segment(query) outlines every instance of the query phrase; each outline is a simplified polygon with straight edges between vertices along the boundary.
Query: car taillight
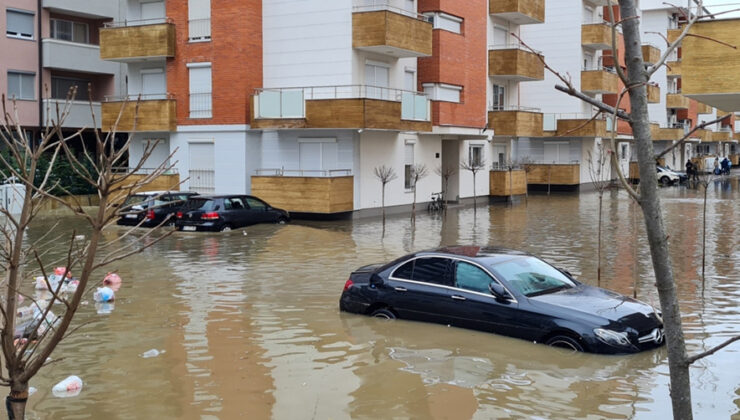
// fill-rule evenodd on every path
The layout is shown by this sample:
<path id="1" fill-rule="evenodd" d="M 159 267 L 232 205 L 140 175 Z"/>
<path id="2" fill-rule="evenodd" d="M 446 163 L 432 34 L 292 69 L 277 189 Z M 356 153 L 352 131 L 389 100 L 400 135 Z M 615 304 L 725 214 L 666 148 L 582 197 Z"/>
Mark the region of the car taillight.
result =
<path id="1" fill-rule="evenodd" d="M 176 217 L 179 219 L 181 219 L 183 216 L 183 212 L 179 211 L 176 213 Z"/>
<path id="2" fill-rule="evenodd" d="M 354 283 L 353 283 L 351 279 L 348 279 L 345 284 L 344 287 L 343 291 L 346 291 L 353 286 Z"/>
<path id="3" fill-rule="evenodd" d="M 202 220 L 215 220 L 219 219 L 219 213 L 217 212 L 205 212 L 201 217 Z"/>
<path id="4" fill-rule="evenodd" d="M 156 217 L 155 216 L 154 210 L 148 210 L 146 214 L 146 219 L 148 220 L 152 220 Z"/>

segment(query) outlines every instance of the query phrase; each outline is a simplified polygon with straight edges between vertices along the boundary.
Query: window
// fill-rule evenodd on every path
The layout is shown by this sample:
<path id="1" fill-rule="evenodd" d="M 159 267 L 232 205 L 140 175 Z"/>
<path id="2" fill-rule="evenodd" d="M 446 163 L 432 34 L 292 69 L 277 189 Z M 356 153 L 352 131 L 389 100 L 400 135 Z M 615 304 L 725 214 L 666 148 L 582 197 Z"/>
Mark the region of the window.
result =
<path id="1" fill-rule="evenodd" d="M 620 143 L 620 159 L 623 160 L 627 160 L 629 156 L 628 155 L 629 148 L 627 144 L 622 143 L 621 145 Z"/>
<path id="2" fill-rule="evenodd" d="M 426 13 L 424 14 L 433 25 L 433 29 L 440 29 L 460 34 L 462 31 L 462 25 L 463 19 L 444 13 L 437 12 L 435 13 Z"/>
<path id="3" fill-rule="evenodd" d="M 35 100 L 35 73 L 14 72 L 8 71 L 8 97 L 12 99 L 12 98 L 24 100 Z"/>
<path id="4" fill-rule="evenodd" d="M 211 9 L 210 0 L 188 0 L 189 37 L 190 42 L 208 41 L 211 40 Z"/>
<path id="5" fill-rule="evenodd" d="M 483 162 L 483 156 L 482 158 L 483 149 L 483 145 L 471 145 L 469 148 L 469 154 L 468 158 L 469 158 L 468 162 L 473 166 L 481 166 Z"/>
<path id="6" fill-rule="evenodd" d="M 224 206 L 225 210 L 230 210 L 243 209 L 245 208 L 244 203 L 243 203 L 241 198 L 235 197 L 231 198 L 228 198 L 224 200 Z"/>
<path id="7" fill-rule="evenodd" d="M 79 43 L 88 43 L 88 25 L 85 23 L 75 22 L 57 19 L 51 19 L 51 38 Z"/>
<path id="8" fill-rule="evenodd" d="M 257 210 L 266 210 L 268 206 L 267 205 L 266 203 L 258 199 L 250 197 L 246 197 L 245 199 L 249 207 L 249 208 Z"/>
<path id="9" fill-rule="evenodd" d="M 405 189 L 409 190 L 413 188 L 412 170 L 414 163 L 414 144 L 406 144 L 404 150 L 404 185 Z"/>
<path id="10" fill-rule="evenodd" d="M 493 99 L 492 110 L 496 111 L 497 110 L 505 110 L 505 86 L 493 84 Z"/>
<path id="11" fill-rule="evenodd" d="M 430 257 L 413 259 L 400 267 L 393 273 L 393 277 L 401 279 L 410 280 L 441 285 L 448 286 L 452 286 L 452 280 L 450 274 L 450 262 L 448 258 Z"/>
<path id="12" fill-rule="evenodd" d="M 569 142 L 559 142 L 546 141 L 544 144 L 544 163 L 569 163 L 570 146 Z"/>
<path id="13" fill-rule="evenodd" d="M 8 37 L 25 39 L 34 39 L 34 14 L 29 12 L 7 9 L 6 34 Z"/>
<path id="14" fill-rule="evenodd" d="M 389 68 L 387 65 L 379 63 L 365 63 L 365 72 L 364 79 L 367 91 L 367 98 L 384 99 L 390 99 L 390 93 L 389 89 L 384 89 L 389 86 Z"/>
<path id="15" fill-rule="evenodd" d="M 190 108 L 190 118 L 212 118 L 212 112 L 211 67 L 209 63 L 192 63 L 188 65 L 189 69 Z"/>
<path id="16" fill-rule="evenodd" d="M 89 97 L 88 91 L 89 91 L 90 80 L 58 77 L 52 76 L 51 81 L 51 98 L 56 99 L 66 99 L 68 94 L 73 86 L 77 86 L 77 92 L 75 98 L 77 100 L 87 101 Z"/>
<path id="17" fill-rule="evenodd" d="M 493 280 L 484 270 L 470 263 L 460 261 L 457 263 L 456 270 L 456 287 L 476 292 L 490 294 L 489 287 L 490 284 Z"/>
<path id="18" fill-rule="evenodd" d="M 453 85 L 445 84 L 428 83 L 423 85 L 424 90 L 431 100 L 449 102 L 460 103 L 462 87 Z"/>
<path id="19" fill-rule="evenodd" d="M 338 169 L 338 147 L 335 139 L 331 138 L 322 139 L 320 138 L 298 138 L 299 148 L 299 168 L 303 171 L 325 171 Z"/>

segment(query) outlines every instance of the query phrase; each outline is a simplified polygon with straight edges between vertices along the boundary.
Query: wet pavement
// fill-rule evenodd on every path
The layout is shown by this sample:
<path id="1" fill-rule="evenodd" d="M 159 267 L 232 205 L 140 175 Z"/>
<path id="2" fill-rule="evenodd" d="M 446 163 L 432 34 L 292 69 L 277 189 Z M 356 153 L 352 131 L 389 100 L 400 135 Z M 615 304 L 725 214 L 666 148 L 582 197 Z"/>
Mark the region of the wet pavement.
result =
<path id="1" fill-rule="evenodd" d="M 66 340 L 51 357 L 60 361 L 45 368 L 30 384 L 39 390 L 29 398 L 28 417 L 48 419 L 117 418 L 383 419 L 400 418 L 439 419 L 540 418 L 563 419 L 629 418 L 653 419 L 670 417 L 667 358 L 665 349 L 628 356 L 575 355 L 525 341 L 444 326 L 401 321 L 389 322 L 338 312 L 338 298 L 350 271 L 363 264 L 388 261 L 407 252 L 458 243 L 502 246 L 530 251 L 567 270 L 586 283 L 596 285 L 598 202 L 596 193 L 531 195 L 526 202 L 451 210 L 444 216 L 419 213 L 414 227 L 406 217 L 389 217 L 384 231 L 378 219 L 255 226 L 225 234 L 175 234 L 142 253 L 112 266 L 124 279 L 111 314 L 98 315 L 91 296 L 75 321 L 91 323 Z M 681 186 L 661 189 L 690 353 L 699 352 L 740 332 L 740 189 L 737 178 L 711 184 L 708 196 L 706 285 L 701 283 L 702 191 Z M 641 214 L 624 192 L 613 191 L 604 196 L 603 268 L 601 286 L 629 295 L 636 289 L 638 298 L 653 305 L 658 303 Z M 700 361 L 691 369 L 695 419 L 740 418 L 740 343 Z M 52 385 L 72 374 L 82 377 L 85 386 L 78 397 L 62 399 L 52 396 Z M 57 220 L 47 217 L 28 234 L 31 239 L 40 235 Z M 121 236 L 126 229 L 113 227 L 105 233 L 108 240 Z M 65 230 L 79 226 L 74 219 L 61 219 Z M 165 352 L 155 357 L 140 357 L 151 348 Z M 143 230 L 127 241 L 143 237 Z"/>

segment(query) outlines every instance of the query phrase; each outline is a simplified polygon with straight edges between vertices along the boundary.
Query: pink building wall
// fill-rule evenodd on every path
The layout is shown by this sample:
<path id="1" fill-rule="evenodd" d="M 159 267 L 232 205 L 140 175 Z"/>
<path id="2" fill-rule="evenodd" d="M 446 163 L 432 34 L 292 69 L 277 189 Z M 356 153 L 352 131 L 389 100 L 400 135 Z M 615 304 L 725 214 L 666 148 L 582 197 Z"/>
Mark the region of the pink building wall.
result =
<path id="1" fill-rule="evenodd" d="M 38 101 L 39 97 L 38 86 L 38 45 L 39 35 L 37 31 L 37 0 L 0 0 L 0 94 L 7 96 L 8 82 L 7 78 L 8 70 L 17 70 L 36 74 L 34 86 L 34 100 L 17 100 L 17 112 L 21 125 L 32 127 L 38 126 L 39 118 Z M 30 40 L 10 38 L 6 36 L 6 29 L 7 19 L 6 12 L 8 8 L 26 11 L 34 13 L 34 40 Z M 12 105 L 7 103 L 8 111 L 11 112 Z"/>

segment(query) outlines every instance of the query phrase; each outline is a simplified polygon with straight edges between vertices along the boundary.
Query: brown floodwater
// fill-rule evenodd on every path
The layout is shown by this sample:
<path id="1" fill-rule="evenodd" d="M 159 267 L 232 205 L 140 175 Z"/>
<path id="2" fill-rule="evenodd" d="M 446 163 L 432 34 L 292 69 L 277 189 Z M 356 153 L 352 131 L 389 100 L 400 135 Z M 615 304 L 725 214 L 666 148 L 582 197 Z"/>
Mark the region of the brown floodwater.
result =
<path id="1" fill-rule="evenodd" d="M 489 419 L 493 418 L 568 419 L 662 419 L 670 417 L 667 357 L 665 349 L 628 356 L 572 354 L 525 341 L 438 325 L 400 321 L 389 322 L 338 312 L 338 298 L 350 270 L 364 264 L 387 261 L 408 252 L 457 243 L 501 246 L 535 252 L 590 284 L 596 284 L 598 201 L 596 193 L 531 195 L 526 203 L 449 210 L 445 217 L 420 212 L 414 227 L 405 216 L 390 217 L 384 230 L 378 219 L 255 226 L 225 234 L 176 234 L 113 267 L 124 279 L 111 314 L 98 314 L 90 296 L 75 321 L 89 323 L 64 342 L 51 357 L 58 362 L 45 367 L 30 384 L 39 390 L 29 398 L 28 418 L 51 419 L 178 418 L 233 419 Z M 706 283 L 701 283 L 702 191 L 681 186 L 661 190 L 689 352 L 700 352 L 740 332 L 740 189 L 737 178 L 712 184 L 708 193 Z M 636 285 L 638 298 L 653 305 L 658 303 L 641 214 L 623 191 L 604 195 L 603 262 L 601 286 L 631 296 Z M 695 417 L 699 419 L 740 419 L 740 342 L 692 366 L 691 371 Z M 51 391 L 53 384 L 74 373 L 82 378 L 85 386 L 77 398 L 56 398 Z M 29 240 L 39 236 L 58 220 L 66 231 L 81 226 L 74 219 L 44 218 L 29 234 Z M 105 233 L 108 240 L 122 236 L 127 230 L 115 226 Z M 151 349 L 165 350 L 158 357 L 142 358 L 141 354 Z M 143 230 L 127 240 L 140 242 Z"/>

